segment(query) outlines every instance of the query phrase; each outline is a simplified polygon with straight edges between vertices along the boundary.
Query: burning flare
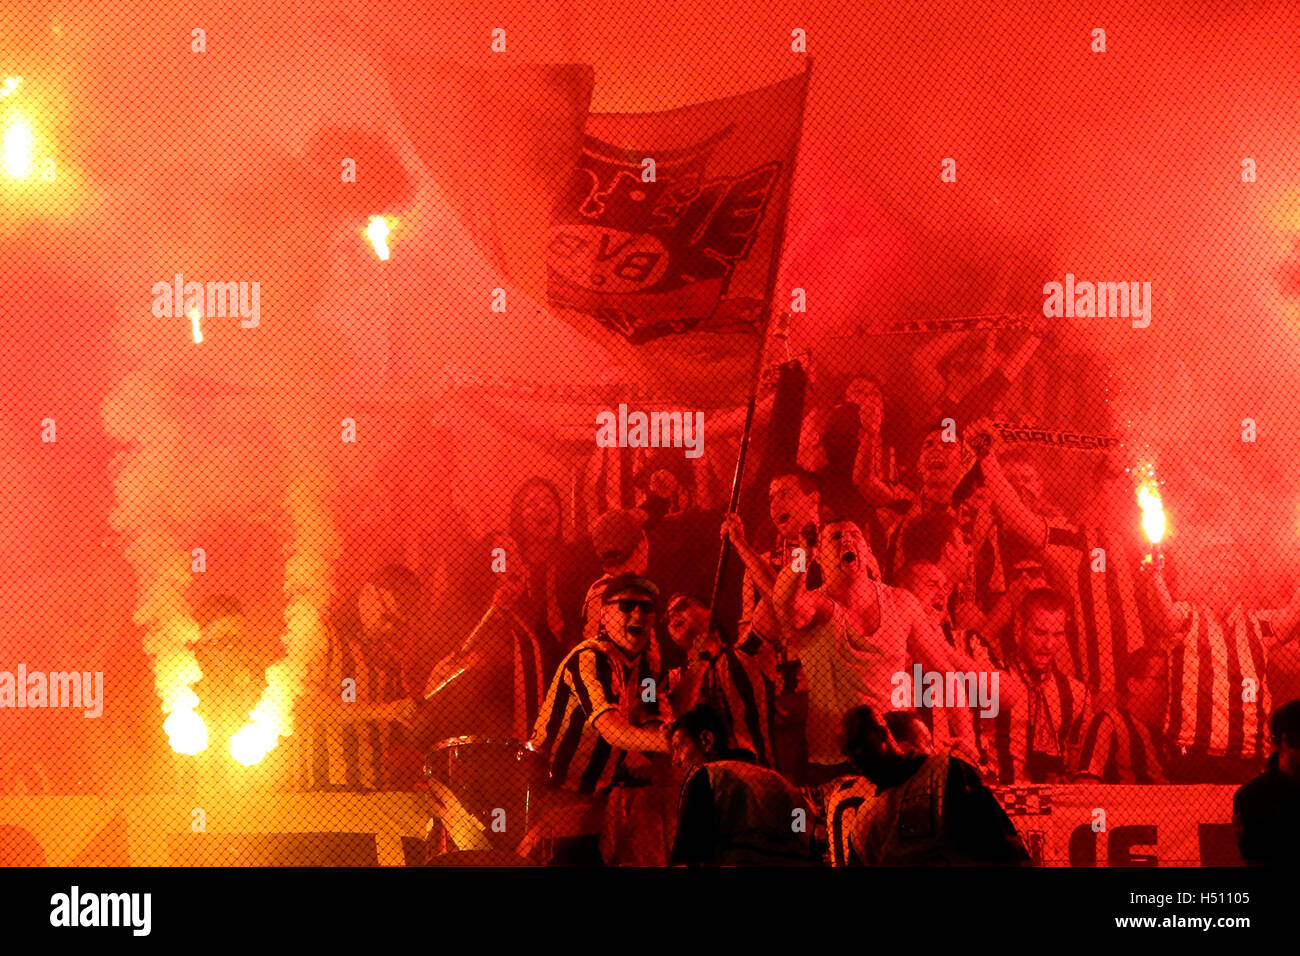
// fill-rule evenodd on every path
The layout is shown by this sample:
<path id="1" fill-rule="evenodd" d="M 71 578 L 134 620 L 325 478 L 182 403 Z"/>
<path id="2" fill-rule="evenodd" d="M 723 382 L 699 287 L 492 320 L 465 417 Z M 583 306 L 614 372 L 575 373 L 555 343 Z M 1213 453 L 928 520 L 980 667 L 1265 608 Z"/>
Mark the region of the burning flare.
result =
<path id="1" fill-rule="evenodd" d="M 208 743 L 207 728 L 195 710 L 199 700 L 192 687 L 203 675 L 191 647 L 201 635 L 184 595 L 192 579 L 189 554 L 178 539 L 167 489 L 173 487 L 181 454 L 179 426 L 170 410 L 166 384 L 141 372 L 127 376 L 104 404 L 103 417 L 108 435 L 133 447 L 117 458 L 116 506 L 110 516 L 112 528 L 129 536 L 125 557 L 135 570 L 139 596 L 133 620 L 146 628 L 143 648 L 152 658 L 155 688 L 167 718 L 163 725 L 173 751 L 191 755 L 204 751 Z"/>
<path id="2" fill-rule="evenodd" d="M 390 257 L 391 251 L 386 241 L 391 233 L 387 220 L 381 216 L 373 216 L 369 221 L 365 233 L 375 250 L 376 254 L 381 261 L 387 261 Z"/>
<path id="3" fill-rule="evenodd" d="M 11 117 L 3 135 L 2 160 L 0 160 L 7 175 L 14 178 L 24 178 L 30 173 L 34 162 L 35 138 L 31 126 L 19 116 Z"/>
<path id="4" fill-rule="evenodd" d="M 295 701 L 307 690 L 309 670 L 327 648 L 325 615 L 332 592 L 332 569 L 341 551 L 341 540 L 334 524 L 329 500 L 332 487 L 328 464 L 299 447 L 291 459 L 299 464 L 299 472 L 288 488 L 286 507 L 293 524 L 292 552 L 286 564 L 284 589 L 289 602 L 285 612 L 286 630 L 282 638 L 287 656 L 266 669 L 266 686 L 261 699 L 249 715 L 249 722 L 230 739 L 231 757 L 248 767 L 257 764 L 278 745 L 279 738 L 292 735 Z"/>
<path id="5" fill-rule="evenodd" d="M 1153 545 L 1160 545 L 1166 530 L 1166 521 L 1158 483 L 1155 477 L 1153 464 L 1141 462 L 1134 471 L 1138 479 L 1137 497 L 1142 513 L 1141 523 L 1149 542 Z"/>

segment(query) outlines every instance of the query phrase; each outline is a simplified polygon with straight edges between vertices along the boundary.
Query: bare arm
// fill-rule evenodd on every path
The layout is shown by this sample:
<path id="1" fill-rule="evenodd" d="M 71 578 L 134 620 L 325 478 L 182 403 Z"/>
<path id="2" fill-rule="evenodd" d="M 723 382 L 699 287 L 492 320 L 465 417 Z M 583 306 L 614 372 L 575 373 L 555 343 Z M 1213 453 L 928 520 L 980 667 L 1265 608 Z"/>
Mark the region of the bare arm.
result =
<path id="1" fill-rule="evenodd" d="M 1041 343 L 1041 336 L 1035 333 L 1030 335 L 1008 359 L 1002 368 L 1004 376 L 1010 381 L 1014 382 L 1023 371 L 1025 367 L 1032 358 Z"/>
<path id="2" fill-rule="evenodd" d="M 953 353 L 964 342 L 964 333 L 950 332 L 944 334 L 913 352 L 911 363 L 912 377 L 920 402 L 926 405 L 932 405 L 942 398 L 946 384 L 938 369 L 943 359 Z"/>
<path id="3" fill-rule="evenodd" d="M 743 563 L 754 585 L 763 597 L 771 597 L 775 574 L 764 556 L 755 551 L 748 542 L 745 536 L 742 522 L 738 515 L 729 512 L 724 518 L 722 526 L 722 535 L 729 540 Z"/>
<path id="4" fill-rule="evenodd" d="M 815 621 L 830 616 L 830 600 L 824 595 L 806 590 L 805 573 L 793 571 L 790 567 L 783 567 L 776 579 L 773 590 L 772 601 L 778 624 L 786 634 L 797 639 L 798 633 Z"/>
<path id="5" fill-rule="evenodd" d="M 853 483 L 870 506 L 877 508 L 888 506 L 904 495 L 903 490 L 892 488 L 885 482 L 879 473 L 876 461 L 876 454 L 881 445 L 880 434 L 864 428 L 860 431 L 858 449 L 853 471 Z"/>
<path id="6" fill-rule="evenodd" d="M 797 465 L 810 472 L 817 472 L 828 463 L 823 443 L 825 428 L 829 415 L 825 409 L 816 408 L 806 413 L 801 429 L 797 454 Z"/>
<path id="7" fill-rule="evenodd" d="M 1157 567 L 1150 572 L 1150 579 L 1157 609 L 1165 626 L 1165 631 L 1163 643 L 1167 645 L 1175 642 L 1185 626 L 1186 618 L 1175 605 L 1163 576 L 1163 571 Z"/>
<path id="8" fill-rule="evenodd" d="M 1026 591 L 1023 586 L 1017 587 L 1014 583 L 1009 590 L 1002 593 L 985 618 L 985 629 L 981 631 L 992 645 L 999 645 L 1000 637 L 1007 626 L 1011 623 L 1015 606 Z M 996 651 L 1000 658 L 1005 661 L 1007 657 L 1004 647 L 996 646 Z"/>
<path id="9" fill-rule="evenodd" d="M 658 725 L 643 727 L 635 727 L 617 710 L 609 710 L 597 717 L 593 725 L 602 738 L 613 747 L 628 751 L 651 753 L 667 753 L 669 749 L 662 727 Z"/>
<path id="10" fill-rule="evenodd" d="M 913 622 L 909 630 L 909 653 L 928 670 L 943 672 L 978 671 L 978 665 L 970 656 L 947 643 L 940 628 L 925 619 L 918 603 L 912 612 Z"/>
<path id="11" fill-rule="evenodd" d="M 997 459 L 996 453 L 989 453 L 980 461 L 986 486 L 990 494 L 994 511 L 1004 527 L 1020 536 L 1036 549 L 1046 546 L 1048 535 L 1048 527 L 1045 520 L 1031 511 L 1023 502 L 1019 495 L 1007 480 Z"/>

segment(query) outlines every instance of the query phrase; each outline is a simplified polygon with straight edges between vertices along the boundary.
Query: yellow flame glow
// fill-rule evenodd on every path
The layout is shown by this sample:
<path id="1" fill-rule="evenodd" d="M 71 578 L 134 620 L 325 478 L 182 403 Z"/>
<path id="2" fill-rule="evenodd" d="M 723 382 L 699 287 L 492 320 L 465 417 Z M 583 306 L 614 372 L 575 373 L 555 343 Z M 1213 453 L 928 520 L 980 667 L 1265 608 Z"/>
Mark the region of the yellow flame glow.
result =
<path id="1" fill-rule="evenodd" d="M 12 94 L 22 82 L 22 78 L 17 76 L 7 76 L 4 80 L 2 85 L 0 85 L 0 97 L 6 97 Z"/>
<path id="2" fill-rule="evenodd" d="M 381 216 L 375 216 L 370 219 L 365 233 L 375 250 L 376 254 L 381 261 L 386 261 L 390 258 L 391 252 L 386 240 L 390 234 L 390 228 L 386 219 Z"/>
<path id="3" fill-rule="evenodd" d="M 1147 463 L 1138 465 L 1135 471 L 1139 478 L 1137 490 L 1137 499 L 1142 512 L 1141 524 L 1148 539 L 1152 544 L 1160 544 L 1166 530 L 1166 520 L 1158 484 L 1155 478 L 1153 466 Z"/>
<path id="4" fill-rule="evenodd" d="M 168 736 L 170 745 L 175 752 L 187 755 L 195 755 L 205 750 L 208 744 L 208 733 L 204 721 L 191 709 L 173 711 L 164 723 L 164 729 Z"/>
<path id="5" fill-rule="evenodd" d="M 244 727 L 231 738 L 229 747 L 232 757 L 245 766 L 257 765 L 276 746 L 277 738 L 275 732 L 261 724 L 251 723 Z"/>
<path id="6" fill-rule="evenodd" d="M 190 306 L 187 312 L 187 314 L 191 321 L 192 333 L 193 340 L 195 344 L 202 344 L 203 338 L 200 322 L 202 317 L 201 312 L 196 306 Z"/>
<path id="7" fill-rule="evenodd" d="M 20 117 L 14 116 L 10 121 L 3 135 L 2 156 L 0 160 L 6 174 L 14 178 L 25 178 L 31 171 L 34 162 L 35 138 L 31 126 Z"/>
<path id="8" fill-rule="evenodd" d="M 327 463 L 305 454 L 298 459 L 301 469 L 287 490 L 285 504 L 294 526 L 292 552 L 285 566 L 285 591 L 290 600 L 285 611 L 286 628 L 281 637 L 287 657 L 268 666 L 265 673 L 266 685 L 261 698 L 250 714 L 248 723 L 231 738 L 230 751 L 233 758 L 248 767 L 258 763 L 277 745 L 280 738 L 292 736 L 295 702 L 308 690 L 308 673 L 327 648 L 326 610 L 332 594 L 331 569 L 341 550 L 341 541 L 327 505 L 332 484 Z"/>

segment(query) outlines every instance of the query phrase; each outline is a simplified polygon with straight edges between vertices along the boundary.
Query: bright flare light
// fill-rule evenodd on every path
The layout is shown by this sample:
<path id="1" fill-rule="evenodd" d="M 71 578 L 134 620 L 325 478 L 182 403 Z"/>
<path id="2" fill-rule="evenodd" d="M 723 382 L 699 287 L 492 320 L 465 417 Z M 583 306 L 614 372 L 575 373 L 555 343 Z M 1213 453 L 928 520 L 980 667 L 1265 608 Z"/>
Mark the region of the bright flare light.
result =
<path id="1" fill-rule="evenodd" d="M 2 85 L 0 85 L 0 97 L 6 97 L 12 94 L 22 82 L 22 78 L 17 76 L 10 76 L 5 78 Z"/>
<path id="2" fill-rule="evenodd" d="M 195 344 L 200 344 L 204 341 L 200 325 L 200 321 L 202 317 L 200 310 L 196 306 L 192 306 L 188 309 L 187 314 L 191 321 L 192 333 L 193 340 Z"/>
<path id="3" fill-rule="evenodd" d="M 274 731 L 263 725 L 255 724 L 247 724 L 231 738 L 229 747 L 232 757 L 244 766 L 251 766 L 260 762 L 277 745 L 277 736 Z"/>
<path id="4" fill-rule="evenodd" d="M 32 129 L 21 117 L 14 116 L 10 121 L 3 135 L 2 158 L 1 162 L 7 175 L 16 178 L 26 177 L 30 172 L 34 163 L 35 139 Z"/>
<path id="5" fill-rule="evenodd" d="M 1156 546 L 1160 543 L 1166 531 L 1166 520 L 1158 485 L 1154 475 L 1154 467 L 1149 464 L 1140 464 L 1136 470 L 1139 480 L 1137 491 L 1138 502 L 1142 512 L 1141 524 L 1150 543 Z"/>
<path id="6" fill-rule="evenodd" d="M 384 217 L 380 216 L 371 217 L 365 233 L 374 248 L 378 258 L 382 261 L 387 261 L 390 257 L 391 251 L 386 241 L 390 233 L 389 225 Z"/>
<path id="7" fill-rule="evenodd" d="M 164 729 L 168 736 L 172 749 L 179 753 L 192 756 L 206 749 L 208 742 L 208 733 L 204 721 L 191 709 L 174 711 L 164 723 Z"/>

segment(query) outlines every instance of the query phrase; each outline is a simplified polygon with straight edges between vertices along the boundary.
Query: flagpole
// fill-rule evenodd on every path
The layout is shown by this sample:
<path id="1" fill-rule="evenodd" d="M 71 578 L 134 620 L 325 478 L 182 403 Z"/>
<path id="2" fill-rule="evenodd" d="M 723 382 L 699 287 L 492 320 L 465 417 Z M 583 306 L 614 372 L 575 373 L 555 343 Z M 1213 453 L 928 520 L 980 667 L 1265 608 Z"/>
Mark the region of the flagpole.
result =
<path id="1" fill-rule="evenodd" d="M 777 255 L 768 280 L 765 301 L 769 321 L 764 325 L 765 333 L 769 328 L 777 282 L 782 264 L 790 201 L 792 197 L 800 142 L 802 137 L 811 77 L 812 59 L 808 58 L 805 65 L 803 94 L 800 101 L 797 132 L 791 157 L 789 181 L 783 215 L 777 225 L 775 240 Z M 753 383 L 747 405 L 745 421 L 739 444 L 737 460 L 727 513 L 735 513 L 738 509 L 740 496 L 755 412 L 766 341 L 759 344 L 751 379 Z M 717 628 L 719 600 L 733 547 L 729 537 L 723 537 L 710 602 L 709 634 Z"/>

